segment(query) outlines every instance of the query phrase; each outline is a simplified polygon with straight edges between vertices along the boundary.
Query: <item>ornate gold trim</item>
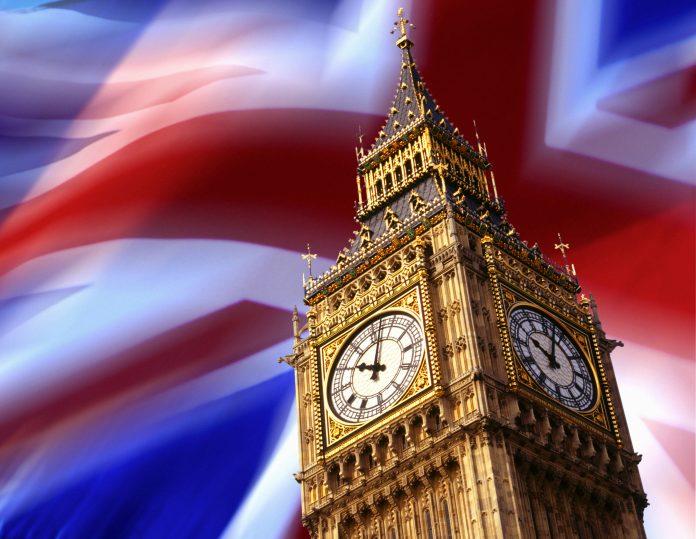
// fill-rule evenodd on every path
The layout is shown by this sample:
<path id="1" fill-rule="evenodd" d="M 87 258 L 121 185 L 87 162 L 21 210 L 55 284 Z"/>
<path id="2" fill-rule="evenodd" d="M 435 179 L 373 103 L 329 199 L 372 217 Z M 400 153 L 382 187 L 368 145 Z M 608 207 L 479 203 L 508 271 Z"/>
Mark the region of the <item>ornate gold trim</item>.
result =
<path id="1" fill-rule="evenodd" d="M 316 343 L 315 363 L 321 370 L 317 377 L 319 389 L 321 410 L 315 417 L 315 432 L 323 432 L 326 446 L 322 445 L 321 450 L 325 457 L 335 453 L 334 446 L 338 443 L 343 447 L 342 440 L 347 440 L 358 432 L 365 434 L 379 428 L 396 415 L 412 409 L 414 402 L 422 403 L 422 398 L 417 395 L 428 393 L 436 384 L 435 393 L 439 390 L 439 363 L 433 318 L 427 285 L 427 273 L 423 264 L 418 271 L 396 295 L 385 297 L 357 319 L 336 328 L 329 334 Z M 357 425 L 344 423 L 333 414 L 329 405 L 327 384 L 330 371 L 344 344 L 369 320 L 386 312 L 403 312 L 408 311 L 420 321 L 424 332 L 425 346 L 418 373 L 404 395 L 386 412 L 382 415 Z M 420 256 L 425 256 L 423 251 Z"/>
<path id="2" fill-rule="evenodd" d="M 582 427 L 595 426 L 592 430 L 606 436 L 613 433 L 619 448 L 622 442 L 618 430 L 609 388 L 604 372 L 595 330 L 591 320 L 591 315 L 584 311 L 585 319 L 580 323 L 557 311 L 537 298 L 533 298 L 505 279 L 496 267 L 492 237 L 488 235 L 481 239 L 496 312 L 496 324 L 498 328 L 510 390 L 521 393 L 535 401 L 553 409 L 561 416 Z M 526 372 L 513 350 L 507 324 L 508 316 L 511 310 L 521 306 L 529 306 L 540 310 L 557 322 L 569 335 L 584 355 L 594 379 L 597 395 L 593 407 L 586 411 L 578 411 L 567 408 L 540 389 Z"/>
<path id="3" fill-rule="evenodd" d="M 310 306 L 315 305 L 358 277 L 398 250 L 402 247 L 416 240 L 423 241 L 421 236 L 445 218 L 446 212 L 444 209 L 431 217 L 427 218 L 427 226 L 421 223 L 413 229 L 413 235 L 407 233 L 400 237 L 394 237 L 390 243 L 366 260 L 354 267 L 347 267 L 344 272 L 324 287 L 316 292 L 305 298 L 305 303 Z"/>

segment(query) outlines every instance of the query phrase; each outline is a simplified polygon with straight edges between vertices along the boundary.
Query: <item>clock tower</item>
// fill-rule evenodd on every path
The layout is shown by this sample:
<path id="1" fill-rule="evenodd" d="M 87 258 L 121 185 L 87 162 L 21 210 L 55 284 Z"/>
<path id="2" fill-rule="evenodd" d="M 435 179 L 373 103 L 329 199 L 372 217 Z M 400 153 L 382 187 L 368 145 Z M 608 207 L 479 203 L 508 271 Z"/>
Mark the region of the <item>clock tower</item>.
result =
<path id="1" fill-rule="evenodd" d="M 547 260 L 536 246 L 529 248 L 507 218 L 484 147 L 477 141 L 475 148 L 453 126 L 430 95 L 416 67 L 402 11 L 397 22 L 400 78 L 388 119 L 369 150 L 360 152 L 357 178 L 359 231 L 326 274 L 308 278 L 304 290 L 308 313 L 305 329 L 294 314 L 294 352 L 283 359 L 295 367 L 301 470 L 295 475 L 301 488 L 303 522 L 312 538 L 559 538 L 644 538 L 642 515 L 647 503 L 638 472 L 639 456 L 633 451 L 609 355 L 618 343 L 605 337 L 594 302 L 582 295 L 574 271 Z"/>

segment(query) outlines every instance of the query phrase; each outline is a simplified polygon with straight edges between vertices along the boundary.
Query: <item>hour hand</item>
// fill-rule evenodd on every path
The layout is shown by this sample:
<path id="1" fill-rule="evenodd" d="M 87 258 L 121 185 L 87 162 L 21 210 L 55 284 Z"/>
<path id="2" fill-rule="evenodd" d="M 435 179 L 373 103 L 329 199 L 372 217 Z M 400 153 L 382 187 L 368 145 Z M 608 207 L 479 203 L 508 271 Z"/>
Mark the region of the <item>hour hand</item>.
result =
<path id="1" fill-rule="evenodd" d="M 560 364 L 556 360 L 553 354 L 546 351 L 541 345 L 538 340 L 533 337 L 530 339 L 534 346 L 539 350 L 546 356 L 549 361 L 549 366 L 552 368 L 560 368 Z"/>
<path id="2" fill-rule="evenodd" d="M 357 369 L 362 372 L 365 370 L 369 370 L 375 372 L 384 371 L 387 367 L 383 364 L 373 364 L 369 365 L 363 362 L 356 366 Z"/>

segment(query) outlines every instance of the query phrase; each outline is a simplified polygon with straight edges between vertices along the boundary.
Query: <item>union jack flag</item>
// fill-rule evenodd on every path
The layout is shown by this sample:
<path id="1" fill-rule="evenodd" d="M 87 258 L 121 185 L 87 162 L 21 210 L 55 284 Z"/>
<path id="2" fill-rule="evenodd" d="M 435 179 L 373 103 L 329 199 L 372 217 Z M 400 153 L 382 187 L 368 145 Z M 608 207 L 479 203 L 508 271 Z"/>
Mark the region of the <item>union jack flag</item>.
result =
<path id="1" fill-rule="evenodd" d="M 291 474 L 298 469 L 293 373 L 275 360 L 291 350 L 291 311 L 302 300 L 302 253 L 308 240 L 320 255 L 314 271 L 325 270 L 351 238 L 355 197 L 355 132 L 376 133 L 388 108 L 399 73 L 398 52 L 389 33 L 399 3 L 393 1 L 169 0 L 0 0 L 0 538 L 248 538 L 300 537 L 299 489 Z M 454 124 L 472 140 L 476 120 L 515 228 L 549 255 L 561 231 L 584 290 L 595 295 L 606 332 L 626 343 L 614 353 L 614 364 L 649 500 L 645 516 L 648 536 L 690 537 L 694 529 L 694 354 L 696 123 L 696 8 L 691 1 L 578 0 L 405 5 L 416 25 L 413 52 L 431 91 Z"/>

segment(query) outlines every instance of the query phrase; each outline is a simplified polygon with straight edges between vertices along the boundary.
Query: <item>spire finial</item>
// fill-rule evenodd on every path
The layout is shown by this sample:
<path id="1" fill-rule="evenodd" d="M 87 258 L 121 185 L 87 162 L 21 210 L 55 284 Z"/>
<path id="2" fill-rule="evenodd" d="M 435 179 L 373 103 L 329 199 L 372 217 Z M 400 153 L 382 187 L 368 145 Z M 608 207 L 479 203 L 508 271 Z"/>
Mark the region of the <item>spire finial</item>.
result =
<path id="1" fill-rule="evenodd" d="M 561 235 L 558 233 L 559 244 L 554 244 L 554 249 L 561 251 L 562 256 L 565 268 L 567 273 L 575 276 L 576 274 L 574 264 L 568 265 L 566 253 L 570 248 L 569 244 L 563 242 Z"/>
<path id="2" fill-rule="evenodd" d="M 362 132 L 361 125 L 358 125 L 358 131 L 356 135 L 357 143 L 355 150 L 356 152 L 356 157 L 359 162 L 364 156 L 363 141 L 364 133 Z"/>
<path id="3" fill-rule="evenodd" d="M 407 19 L 403 16 L 404 12 L 404 8 L 400 7 L 397 11 L 398 20 L 394 22 L 394 26 L 390 33 L 393 34 L 397 31 L 400 31 L 400 36 L 395 43 L 401 48 L 409 48 L 414 44 L 408 39 L 407 32 L 407 28 L 415 28 L 415 26 Z"/>
<path id="4" fill-rule="evenodd" d="M 312 271 L 312 260 L 316 259 L 318 255 L 311 253 L 310 245 L 308 243 L 307 245 L 307 253 L 302 255 L 301 254 L 302 259 L 306 261 L 308 265 L 309 277 L 311 279 L 313 278 Z"/>
<path id="5" fill-rule="evenodd" d="M 483 156 L 483 150 L 477 127 L 476 121 L 474 119 L 473 123 L 475 132 L 475 134 L 477 145 L 478 153 Z"/>

